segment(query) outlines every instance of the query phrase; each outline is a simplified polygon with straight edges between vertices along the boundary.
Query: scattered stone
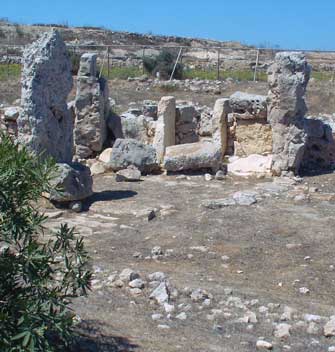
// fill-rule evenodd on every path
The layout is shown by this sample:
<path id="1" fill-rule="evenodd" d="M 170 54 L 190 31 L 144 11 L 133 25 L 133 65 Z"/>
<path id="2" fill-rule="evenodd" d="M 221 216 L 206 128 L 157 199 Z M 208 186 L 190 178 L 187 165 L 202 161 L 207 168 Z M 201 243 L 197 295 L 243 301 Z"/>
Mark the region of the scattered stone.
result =
<path id="1" fill-rule="evenodd" d="M 288 324 L 284 323 L 282 323 L 277 325 L 276 324 L 274 332 L 274 336 L 280 339 L 285 339 L 289 337 L 290 335 L 290 331 L 292 326 Z"/>
<path id="2" fill-rule="evenodd" d="M 324 329 L 324 334 L 326 337 L 330 337 L 335 336 L 335 316 L 332 316 L 329 321 L 325 324 Z"/>
<path id="3" fill-rule="evenodd" d="M 136 279 L 135 279 L 129 282 L 129 287 L 134 288 L 143 289 L 145 287 L 145 283 L 142 279 L 138 278 Z"/>
<path id="4" fill-rule="evenodd" d="M 136 167 L 131 165 L 127 169 L 121 170 L 116 173 L 116 181 L 119 182 L 135 182 L 140 181 L 141 177 L 141 172 Z"/>
<path id="5" fill-rule="evenodd" d="M 234 199 L 229 198 L 225 198 L 224 199 L 208 200 L 204 201 L 201 205 L 206 208 L 214 210 L 217 209 L 224 208 L 224 207 L 236 205 L 236 203 Z"/>
<path id="6" fill-rule="evenodd" d="M 102 162 L 105 163 L 110 163 L 111 161 L 112 155 L 112 151 L 113 149 L 112 148 L 108 148 L 106 149 L 100 154 L 98 159 Z"/>
<path id="7" fill-rule="evenodd" d="M 176 317 L 176 319 L 181 320 L 186 320 L 187 318 L 187 314 L 184 312 L 179 313 Z"/>
<path id="8" fill-rule="evenodd" d="M 202 302 L 206 300 L 207 299 L 211 299 L 212 297 L 212 295 L 206 291 L 200 288 L 193 290 L 190 296 L 192 301 L 195 302 Z"/>
<path id="9" fill-rule="evenodd" d="M 254 194 L 246 192 L 237 192 L 233 194 L 233 198 L 234 200 L 238 205 L 249 206 L 254 204 L 257 203 L 257 200 Z"/>
<path id="10" fill-rule="evenodd" d="M 259 350 L 272 350 L 273 346 L 272 344 L 266 341 L 262 340 L 258 340 L 256 344 L 256 348 Z"/>
<path id="11" fill-rule="evenodd" d="M 140 275 L 138 273 L 131 269 L 127 268 L 128 269 L 124 269 L 120 274 L 119 277 L 121 281 L 129 283 L 130 282 L 137 279 L 140 279 Z"/>
<path id="12" fill-rule="evenodd" d="M 218 180 L 225 180 L 226 176 L 226 173 L 224 171 L 220 170 L 215 174 L 215 179 Z"/>
<path id="13" fill-rule="evenodd" d="M 213 176 L 210 174 L 207 173 L 204 175 L 205 181 L 209 181 L 213 180 Z"/>
<path id="14" fill-rule="evenodd" d="M 169 290 L 167 286 L 166 282 L 161 282 L 157 288 L 150 294 L 150 299 L 152 299 L 156 301 L 157 303 L 161 305 L 165 303 L 168 303 L 170 294 L 169 295 Z"/>
<path id="15" fill-rule="evenodd" d="M 151 315 L 153 321 L 159 320 L 163 318 L 163 315 L 158 313 L 156 314 L 152 314 L 152 317 Z"/>
<path id="16" fill-rule="evenodd" d="M 155 281 L 160 282 L 164 281 L 166 279 L 166 275 L 162 272 L 156 272 L 148 275 L 148 279 L 151 281 Z"/>

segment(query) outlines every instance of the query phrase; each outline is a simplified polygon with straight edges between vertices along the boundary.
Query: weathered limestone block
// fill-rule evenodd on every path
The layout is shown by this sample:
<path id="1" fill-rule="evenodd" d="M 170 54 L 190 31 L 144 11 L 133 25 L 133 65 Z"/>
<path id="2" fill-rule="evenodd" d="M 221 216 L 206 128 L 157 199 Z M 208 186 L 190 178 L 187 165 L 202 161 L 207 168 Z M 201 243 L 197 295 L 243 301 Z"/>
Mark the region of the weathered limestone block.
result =
<path id="1" fill-rule="evenodd" d="M 212 136 L 212 122 L 213 112 L 211 109 L 207 108 L 205 108 L 200 114 L 200 119 L 198 122 L 197 131 L 197 135 L 198 133 L 199 137 L 208 137 Z"/>
<path id="2" fill-rule="evenodd" d="M 271 126 L 264 121 L 260 120 L 253 121 L 251 120 L 239 120 L 235 128 L 234 135 L 235 135 L 234 148 L 234 155 L 239 156 L 247 156 L 253 154 L 267 155 L 272 153 L 272 133 Z"/>
<path id="3" fill-rule="evenodd" d="M 239 114 L 239 118 L 242 119 L 267 118 L 267 107 L 266 96 L 245 93 L 243 92 L 237 92 L 230 96 L 230 105 L 233 112 Z"/>
<path id="4" fill-rule="evenodd" d="M 286 52 L 281 52 L 276 55 L 274 64 L 270 67 L 269 72 L 268 80 L 270 88 L 269 95 L 269 101 L 268 120 L 272 126 L 273 138 L 273 159 L 272 170 L 274 175 L 279 175 L 290 172 L 298 173 L 300 168 L 304 153 L 306 138 L 306 134 L 304 130 L 304 116 L 307 110 L 304 98 L 304 96 L 310 75 L 310 67 L 302 53 Z"/>
<path id="5" fill-rule="evenodd" d="M 82 55 L 80 62 L 80 66 L 77 79 L 77 91 L 75 101 L 75 116 L 76 114 L 74 134 L 75 153 L 78 158 L 86 158 L 94 156 L 103 149 L 103 146 L 107 136 L 107 120 L 109 112 L 108 83 L 102 78 L 97 78 L 97 67 L 96 62 L 97 58 L 96 54 L 87 53 Z"/>
<path id="6" fill-rule="evenodd" d="M 175 135 L 176 113 L 176 102 L 174 97 L 168 96 L 166 97 L 162 97 L 158 105 L 158 119 L 156 124 L 156 128 L 155 135 L 153 141 L 153 145 L 157 152 L 157 156 L 160 164 L 163 160 L 164 156 L 166 147 L 170 146 L 175 145 Z"/>
<path id="7" fill-rule="evenodd" d="M 155 120 L 157 120 L 158 109 L 158 105 L 157 102 L 149 100 L 144 100 L 143 103 L 142 113 L 144 116 L 151 117 Z"/>
<path id="8" fill-rule="evenodd" d="M 55 188 L 51 193 L 49 197 L 51 201 L 60 202 L 68 202 L 82 200 L 88 197 L 93 194 L 92 188 L 93 182 L 90 171 L 88 167 L 78 163 L 74 163 L 68 164 L 61 163 L 57 165 L 57 169 L 56 174 L 51 183 Z"/>
<path id="9" fill-rule="evenodd" d="M 214 109 L 212 120 L 212 138 L 215 145 L 217 146 L 218 150 L 221 154 L 220 160 L 222 161 L 225 154 L 226 154 L 228 143 L 228 115 L 231 110 L 229 103 L 229 99 L 218 99 L 215 104 Z"/>
<path id="10" fill-rule="evenodd" d="M 132 139 L 117 139 L 113 147 L 110 161 L 108 164 L 110 168 L 114 171 L 125 169 L 131 165 L 135 166 L 143 173 L 149 173 L 159 169 L 156 151 L 151 145 L 146 145 L 139 141 Z"/>
<path id="11" fill-rule="evenodd" d="M 176 133 L 176 144 L 181 144 L 198 142 L 199 138 L 196 132 L 197 127 L 196 118 L 197 113 L 195 108 L 192 104 L 185 102 L 177 104 L 176 111 L 176 125 L 175 129 Z"/>
<path id="12" fill-rule="evenodd" d="M 128 139 L 135 139 L 142 142 L 146 144 L 151 144 L 155 133 L 155 129 L 156 123 L 152 117 L 142 115 L 138 116 L 127 112 L 120 116 L 121 120 L 123 138 Z"/>
<path id="13" fill-rule="evenodd" d="M 320 118 L 306 118 L 304 121 L 304 128 L 307 136 L 303 159 L 302 164 L 302 168 L 310 170 L 323 169 L 328 169 L 335 165 L 335 144 L 333 132 L 331 126 L 325 122 Z"/>
<path id="14" fill-rule="evenodd" d="M 252 154 L 244 158 L 240 158 L 235 156 L 231 157 L 227 166 L 228 170 L 228 174 L 232 174 L 238 176 L 244 177 L 255 176 L 264 175 L 262 176 L 270 175 L 271 169 L 272 159 L 272 155 L 267 155 L 267 156 L 256 154 Z"/>
<path id="15" fill-rule="evenodd" d="M 69 111 L 67 107 L 67 97 L 71 90 L 72 86 L 71 64 L 69 58 L 66 47 L 60 35 L 57 31 L 52 31 L 45 34 L 38 40 L 25 49 L 23 59 L 22 82 L 22 112 L 17 120 L 18 128 L 18 136 L 20 143 L 25 144 L 29 149 L 37 154 L 44 153 L 45 156 L 51 156 L 58 162 L 71 162 L 73 154 L 73 122 Z"/>
<path id="16" fill-rule="evenodd" d="M 164 169 L 173 172 L 185 170 L 198 170 L 208 168 L 210 168 L 214 170 L 218 170 L 220 168 L 222 156 L 221 151 L 214 142 L 210 141 L 203 141 L 199 142 L 172 146 L 166 148 L 166 153 L 164 159 Z"/>

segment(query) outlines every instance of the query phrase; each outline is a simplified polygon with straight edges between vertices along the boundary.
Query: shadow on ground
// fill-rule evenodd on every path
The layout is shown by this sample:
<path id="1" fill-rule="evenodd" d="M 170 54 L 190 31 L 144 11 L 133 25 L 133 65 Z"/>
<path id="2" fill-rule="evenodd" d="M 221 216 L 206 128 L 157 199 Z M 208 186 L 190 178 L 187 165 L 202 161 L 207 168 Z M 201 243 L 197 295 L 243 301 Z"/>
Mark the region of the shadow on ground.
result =
<path id="1" fill-rule="evenodd" d="M 126 352 L 135 351 L 138 346 L 130 342 L 128 338 L 119 336 L 108 336 L 102 333 L 102 324 L 98 321 L 92 320 L 88 320 L 90 321 L 85 321 L 80 324 L 77 332 L 79 336 L 77 337 L 76 342 L 73 346 L 70 352 L 119 352 L 121 351 Z"/>
<path id="2" fill-rule="evenodd" d="M 133 197 L 137 195 L 137 192 L 128 190 L 115 190 L 113 191 L 109 190 L 105 190 L 107 191 L 95 192 L 91 197 L 87 198 L 83 205 L 83 209 L 84 211 L 88 211 L 92 204 L 96 203 L 97 202 L 119 200 Z"/>

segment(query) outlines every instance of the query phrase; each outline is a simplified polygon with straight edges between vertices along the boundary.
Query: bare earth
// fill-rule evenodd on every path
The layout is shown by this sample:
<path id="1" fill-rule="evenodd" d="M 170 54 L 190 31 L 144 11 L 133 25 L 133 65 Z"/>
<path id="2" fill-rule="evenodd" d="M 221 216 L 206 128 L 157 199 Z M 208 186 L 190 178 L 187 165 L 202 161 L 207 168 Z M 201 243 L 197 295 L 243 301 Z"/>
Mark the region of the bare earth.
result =
<path id="1" fill-rule="evenodd" d="M 203 176 L 194 175 L 182 180 L 172 176 L 157 175 L 144 177 L 141 183 L 116 183 L 111 173 L 95 177 L 95 194 L 86 205 L 88 210 L 80 214 L 47 212 L 59 218 L 49 220 L 48 226 L 52 228 L 65 221 L 77 226 L 93 259 L 92 263 L 95 276 L 92 294 L 76 302 L 75 308 L 83 322 L 87 339 L 76 351 L 202 351 L 240 351 L 255 351 L 257 341 L 260 337 L 273 344 L 273 351 L 327 351 L 335 339 L 322 337 L 322 329 L 331 315 L 335 314 L 333 293 L 335 288 L 334 256 L 335 244 L 333 240 L 335 221 L 333 215 L 335 207 L 335 191 L 333 174 L 304 178 L 302 182 L 294 184 L 286 179 L 268 180 L 241 180 L 228 178 L 224 181 L 205 181 Z M 170 301 L 176 307 L 169 318 L 163 307 L 151 301 L 149 296 L 153 289 L 147 286 L 138 297 L 131 294 L 127 284 L 121 288 L 113 287 L 110 276 L 126 268 L 134 269 L 146 282 L 148 274 L 159 271 L 166 273 L 171 285 L 179 294 Z M 250 206 L 229 206 L 214 210 L 200 206 L 204 201 L 225 198 L 240 190 L 256 191 L 258 202 Z M 188 294 L 197 287 L 206 290 L 212 297 L 209 302 L 193 302 Z M 277 323 L 285 323 L 291 326 L 289 337 L 282 339 L 274 337 L 273 332 Z M 310 323 L 304 314 L 318 314 L 315 334 L 306 333 Z M 160 246 L 164 253 L 157 258 L 152 258 L 151 253 L 154 246 Z M 294 313 L 287 320 L 282 315 L 286 306 L 292 307 Z M 149 222 L 147 214 L 153 209 L 157 216 Z M 255 313 L 257 322 L 247 318 L 251 312 Z M 187 315 L 185 321 L 177 318 L 182 311 Z M 154 313 L 163 314 L 159 320 L 151 319 Z M 309 293 L 300 293 L 299 288 L 308 287 Z"/>

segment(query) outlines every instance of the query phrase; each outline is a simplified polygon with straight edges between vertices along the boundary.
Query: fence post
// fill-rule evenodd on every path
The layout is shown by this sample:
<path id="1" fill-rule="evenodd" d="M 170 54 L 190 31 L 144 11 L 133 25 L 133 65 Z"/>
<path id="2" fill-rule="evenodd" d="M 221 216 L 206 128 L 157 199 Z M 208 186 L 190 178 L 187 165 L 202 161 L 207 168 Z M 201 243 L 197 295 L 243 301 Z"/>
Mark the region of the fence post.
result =
<path id="1" fill-rule="evenodd" d="M 109 80 L 110 77 L 110 49 L 108 45 L 107 54 L 107 76 Z"/>
<path id="2" fill-rule="evenodd" d="M 217 55 L 217 80 L 220 80 L 220 50 L 218 50 Z"/>
<path id="3" fill-rule="evenodd" d="M 259 60 L 259 52 L 260 52 L 258 48 L 257 50 L 256 63 L 254 72 L 254 76 L 253 80 L 255 83 L 257 76 L 257 72 Z"/>
<path id="4" fill-rule="evenodd" d="M 170 80 L 168 81 L 172 81 L 172 79 L 174 75 L 179 59 L 181 55 L 182 51 L 183 48 L 180 48 L 180 50 L 174 66 L 172 73 L 170 77 Z"/>
<path id="5" fill-rule="evenodd" d="M 143 48 L 142 55 L 142 73 L 144 76 L 145 72 L 144 60 L 145 54 L 145 48 Z"/>

